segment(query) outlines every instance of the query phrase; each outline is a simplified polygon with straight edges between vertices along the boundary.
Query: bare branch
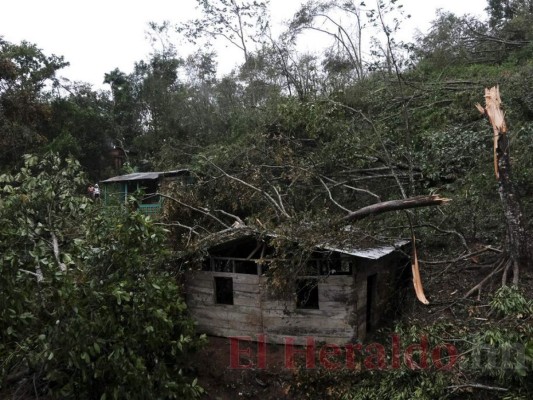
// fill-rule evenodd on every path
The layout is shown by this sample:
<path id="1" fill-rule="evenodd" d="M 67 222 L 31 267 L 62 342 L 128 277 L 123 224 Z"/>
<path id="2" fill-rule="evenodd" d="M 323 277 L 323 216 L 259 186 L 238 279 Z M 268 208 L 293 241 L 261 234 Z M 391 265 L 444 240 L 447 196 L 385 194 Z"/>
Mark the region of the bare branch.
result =
<path id="1" fill-rule="evenodd" d="M 510 262 L 509 258 L 505 257 L 503 257 L 497 267 L 480 282 L 466 293 L 462 298 L 466 298 L 470 296 L 477 291 L 478 292 L 480 292 L 481 288 L 491 277 L 505 269 L 506 265 Z"/>
<path id="2" fill-rule="evenodd" d="M 179 200 L 168 195 L 167 195 L 160 193 L 155 194 L 157 195 L 166 198 L 179 204 L 192 210 L 203 214 L 211 218 L 219 223 L 225 227 L 225 228 L 229 228 L 229 225 L 225 223 L 218 218 L 212 214 L 207 210 L 194 207 Z"/>
<path id="3" fill-rule="evenodd" d="M 376 194 L 368 190 L 354 187 L 349 185 L 346 185 L 347 182 L 337 182 L 334 180 L 325 176 L 320 177 L 332 183 L 335 183 L 333 187 L 342 186 L 348 189 L 359 192 L 368 194 L 369 195 L 373 197 L 379 202 L 381 202 L 381 198 Z M 383 167 L 386 168 L 388 167 Z"/>
<path id="4" fill-rule="evenodd" d="M 428 227 L 440 232 L 448 234 L 452 234 L 458 237 L 466 251 L 470 253 L 470 250 L 466 241 L 465 237 L 459 232 L 455 230 L 448 230 L 440 228 L 438 226 L 428 223 L 424 223 L 426 224 L 420 224 L 416 226 L 419 227 Z M 482 251 L 486 251 L 486 248 L 485 250 Z"/>
<path id="5" fill-rule="evenodd" d="M 178 222 L 174 222 L 170 223 L 154 223 L 154 225 L 165 226 L 175 226 L 189 230 L 189 232 L 190 232 L 198 236 L 200 236 L 200 233 L 194 229 L 194 227 L 189 226 L 182 224 Z M 203 228 L 206 232 L 209 232 Z"/>
<path id="6" fill-rule="evenodd" d="M 277 196 L 279 203 L 279 205 L 283 212 L 287 215 L 288 215 L 284 206 L 283 201 L 279 192 L 275 185 L 271 185 L 271 186 L 275 192 Z"/>
<path id="7" fill-rule="evenodd" d="M 460 261 L 463 261 L 471 257 L 490 251 L 498 253 L 502 253 L 502 250 L 488 246 L 487 246 L 483 248 L 483 249 L 466 254 L 452 260 L 432 261 L 428 261 L 420 260 L 421 263 L 431 265 L 447 264 L 451 264 L 456 263 Z"/>
<path id="8" fill-rule="evenodd" d="M 407 195 L 403 186 L 395 170 L 394 169 L 391 156 L 384 142 L 380 132 L 376 127 L 372 120 L 369 118 L 360 110 L 355 109 L 342 103 L 331 100 L 328 100 L 328 102 L 338 105 L 359 115 L 362 119 L 364 121 L 369 124 L 379 140 L 385 156 L 387 165 L 391 171 L 391 175 L 393 176 L 404 199 L 406 199 Z"/>
<path id="9" fill-rule="evenodd" d="M 236 223 L 240 224 L 244 226 L 245 224 L 240 217 L 239 217 L 224 210 L 220 209 L 216 209 L 215 211 L 235 219 Z"/>
<path id="10" fill-rule="evenodd" d="M 430 195 L 428 196 L 418 196 L 404 199 L 387 201 L 370 205 L 350 213 L 341 219 L 341 221 L 352 221 L 361 219 L 370 216 L 392 211 L 403 210 L 422 207 L 443 205 L 451 201 L 451 199 L 443 198 L 438 195 Z"/>
<path id="11" fill-rule="evenodd" d="M 240 183 L 249 188 L 261 194 L 266 197 L 279 212 L 285 217 L 291 219 L 290 215 L 285 211 L 282 204 L 281 205 L 269 194 L 265 191 L 241 179 L 229 174 L 211 161 L 205 157 L 201 157 L 208 162 L 225 176 Z"/>
<path id="12" fill-rule="evenodd" d="M 320 181 L 326 190 L 328 194 L 329 199 L 338 207 L 344 211 L 350 213 L 352 213 L 352 211 L 346 208 L 333 199 L 332 194 L 329 188 L 325 182 L 320 178 L 319 179 Z"/>
<path id="13" fill-rule="evenodd" d="M 20 269 L 18 270 L 27 274 L 35 276 L 37 278 L 37 282 L 42 282 L 44 279 L 42 272 L 40 268 L 41 267 L 36 267 L 36 272 L 29 271 L 24 269 Z"/>
<path id="14" fill-rule="evenodd" d="M 508 391 L 508 389 L 499 387 L 489 386 L 481 384 L 475 383 L 470 383 L 472 384 L 454 385 L 446 387 L 446 389 L 453 389 L 454 391 L 458 389 L 469 388 L 479 389 L 497 391 L 504 392 Z"/>

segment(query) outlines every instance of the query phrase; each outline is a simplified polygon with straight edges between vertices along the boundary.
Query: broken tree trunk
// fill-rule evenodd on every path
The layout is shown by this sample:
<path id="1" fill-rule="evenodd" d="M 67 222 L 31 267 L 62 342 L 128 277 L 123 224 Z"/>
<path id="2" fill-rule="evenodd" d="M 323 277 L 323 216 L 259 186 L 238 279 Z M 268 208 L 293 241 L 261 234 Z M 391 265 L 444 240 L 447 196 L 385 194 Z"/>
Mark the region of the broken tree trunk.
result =
<path id="1" fill-rule="evenodd" d="M 452 200 L 440 197 L 439 195 L 430 195 L 426 196 L 419 196 L 403 199 L 387 201 L 370 205 L 349 213 L 349 214 L 342 218 L 340 222 L 354 221 L 359 220 L 372 215 L 376 215 L 387 212 L 422 207 L 443 205 Z"/>
<path id="2" fill-rule="evenodd" d="M 510 152 L 510 143 L 508 135 L 503 111 L 501 107 L 501 100 L 498 85 L 489 89 L 485 89 L 485 108 L 478 104 L 476 106 L 480 112 L 487 116 L 492 126 L 494 134 L 494 139 L 495 173 L 498 180 L 498 190 L 502 204 L 507 227 L 507 249 L 512 261 L 513 275 L 513 284 L 518 284 L 520 268 L 526 268 L 531 264 L 530 257 L 531 251 L 529 247 L 528 240 L 529 236 L 525 226 L 519 198 L 512 180 Z"/>

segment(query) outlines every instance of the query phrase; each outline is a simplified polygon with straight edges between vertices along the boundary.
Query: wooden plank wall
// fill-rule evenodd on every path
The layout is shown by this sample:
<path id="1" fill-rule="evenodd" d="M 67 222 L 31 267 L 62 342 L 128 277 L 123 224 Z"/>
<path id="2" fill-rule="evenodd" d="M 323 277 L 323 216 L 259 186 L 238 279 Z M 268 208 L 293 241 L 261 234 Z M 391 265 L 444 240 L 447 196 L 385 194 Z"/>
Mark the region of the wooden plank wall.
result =
<path id="1" fill-rule="evenodd" d="M 296 344 L 304 344 L 307 337 L 313 337 L 316 342 L 337 343 L 345 343 L 351 339 L 354 334 L 353 301 L 354 293 L 353 276 L 349 275 L 325 277 L 319 281 L 319 309 L 297 309 L 295 300 L 279 300 L 267 295 L 266 278 L 254 275 L 201 271 L 195 271 L 188 274 L 186 284 L 187 303 L 191 313 L 197 322 L 200 331 L 217 336 L 256 336 L 261 333 L 266 334 L 266 341 L 273 343 L 283 343 L 286 336 L 294 337 Z M 233 277 L 234 305 L 215 304 L 214 277 Z"/>
<path id="2" fill-rule="evenodd" d="M 353 312 L 353 276 L 331 276 L 320 279 L 318 285 L 319 309 L 296 309 L 295 300 L 281 301 L 269 298 L 264 294 L 263 299 L 263 315 L 264 331 L 271 342 L 278 343 L 283 343 L 284 337 L 289 336 L 294 337 L 296 344 L 304 344 L 307 337 L 313 337 L 316 342 L 337 343 L 346 343 L 352 338 L 354 330 L 351 317 Z"/>
<path id="3" fill-rule="evenodd" d="M 270 296 L 266 287 L 267 278 L 254 275 L 204 271 L 196 271 L 188 273 L 186 283 L 187 304 L 198 325 L 199 331 L 216 336 L 249 336 L 255 339 L 258 334 L 266 334 L 267 342 L 283 344 L 286 337 L 294 338 L 294 344 L 305 344 L 306 338 L 311 337 L 317 342 L 342 344 L 354 339 L 363 341 L 367 334 L 366 324 L 367 314 L 367 276 L 377 274 L 375 299 L 372 324 L 374 326 L 382 316 L 394 286 L 396 259 L 393 254 L 378 260 L 357 260 L 354 275 L 341 275 L 318 278 L 319 309 L 297 309 L 295 299 L 281 300 Z M 233 277 L 233 305 L 215 304 L 214 277 Z"/>
<path id="4" fill-rule="evenodd" d="M 200 331 L 217 336 L 255 336 L 262 332 L 262 319 L 260 301 L 259 277 L 255 275 L 202 271 L 195 271 L 188 274 L 186 284 L 187 304 L 191 313 L 197 322 Z M 233 278 L 234 305 L 215 304 L 214 277 L 229 277 Z"/>

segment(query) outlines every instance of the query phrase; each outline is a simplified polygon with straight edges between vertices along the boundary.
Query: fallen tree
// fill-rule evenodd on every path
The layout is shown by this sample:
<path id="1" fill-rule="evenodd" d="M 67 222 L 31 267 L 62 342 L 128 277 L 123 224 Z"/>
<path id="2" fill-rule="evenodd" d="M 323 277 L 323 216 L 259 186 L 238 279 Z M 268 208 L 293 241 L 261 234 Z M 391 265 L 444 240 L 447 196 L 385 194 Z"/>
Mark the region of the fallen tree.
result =
<path id="1" fill-rule="evenodd" d="M 376 203 L 348 213 L 348 214 L 335 222 L 338 224 L 355 221 L 371 216 L 377 215 L 388 212 L 404 210 L 423 207 L 444 205 L 452 200 L 438 195 L 427 195 L 387 201 Z M 429 302 L 424 293 L 419 267 L 417 251 L 416 250 L 416 240 L 413 229 L 411 229 L 412 243 L 411 265 L 412 269 L 413 285 L 417 299 L 422 303 L 427 305 Z M 412 227 L 411 219 L 408 214 L 410 225 Z"/>

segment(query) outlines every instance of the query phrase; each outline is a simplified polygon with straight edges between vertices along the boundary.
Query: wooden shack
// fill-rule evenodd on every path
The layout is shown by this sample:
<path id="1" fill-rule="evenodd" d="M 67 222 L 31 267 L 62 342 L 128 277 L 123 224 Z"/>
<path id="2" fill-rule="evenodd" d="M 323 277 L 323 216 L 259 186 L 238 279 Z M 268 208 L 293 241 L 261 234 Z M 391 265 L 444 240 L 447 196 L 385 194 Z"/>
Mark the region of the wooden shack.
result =
<path id="1" fill-rule="evenodd" d="M 148 215 L 157 215 L 161 213 L 163 209 L 164 199 L 160 194 L 165 192 L 168 187 L 172 182 L 176 182 L 180 184 L 185 184 L 189 183 L 190 177 L 190 172 L 186 169 L 161 172 L 141 172 L 112 177 L 106 180 L 100 182 L 102 192 L 101 196 L 106 205 L 112 205 L 125 204 L 129 195 L 139 194 L 138 205 L 140 211 Z"/>
<path id="2" fill-rule="evenodd" d="M 328 245 L 318 247 L 311 251 L 305 262 L 315 268 L 305 270 L 315 272 L 308 275 L 295 277 L 292 296 L 281 298 L 272 294 L 268 284 L 268 274 L 269 258 L 273 256 L 268 237 L 248 233 L 212 247 L 208 250 L 202 269 L 188 272 L 185 283 L 187 303 L 193 318 L 197 321 L 199 331 L 216 336 L 256 336 L 264 333 L 268 342 L 283 344 L 285 338 L 290 337 L 297 343 L 304 344 L 307 337 L 312 337 L 317 341 L 340 344 L 363 339 L 381 320 L 385 311 L 394 300 L 404 267 L 409 264 L 404 251 L 409 244 L 406 240 L 389 245 L 360 248 L 345 248 Z"/>

